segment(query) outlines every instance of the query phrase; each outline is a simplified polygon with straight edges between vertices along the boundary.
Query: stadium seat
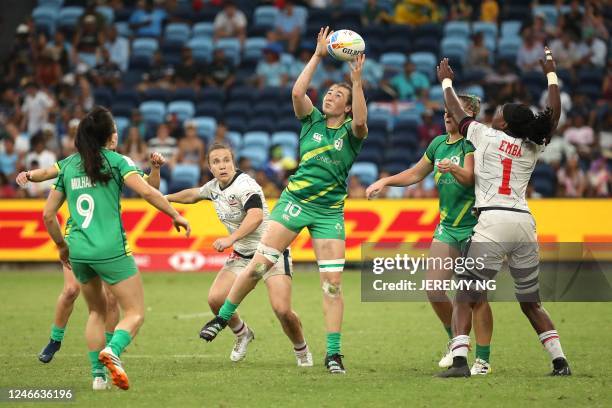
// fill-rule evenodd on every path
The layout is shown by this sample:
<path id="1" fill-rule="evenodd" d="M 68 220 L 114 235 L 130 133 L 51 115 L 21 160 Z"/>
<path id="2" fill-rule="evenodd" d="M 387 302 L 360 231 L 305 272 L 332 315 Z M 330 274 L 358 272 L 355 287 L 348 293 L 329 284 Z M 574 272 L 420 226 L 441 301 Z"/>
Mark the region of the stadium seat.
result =
<path id="1" fill-rule="evenodd" d="M 256 27 L 264 27 L 269 29 L 273 28 L 278 14 L 279 12 L 277 8 L 273 6 L 258 6 L 254 12 L 253 22 Z"/>
<path id="2" fill-rule="evenodd" d="M 240 116 L 244 118 L 248 118 L 251 110 L 251 106 L 249 101 L 239 100 L 232 100 L 225 106 L 224 111 L 224 116 Z"/>
<path id="3" fill-rule="evenodd" d="M 403 53 L 391 52 L 389 53 L 385 53 L 381 55 L 380 59 L 380 63 L 383 67 L 392 69 L 397 70 L 402 70 L 404 65 L 406 61 L 406 57 Z"/>
<path id="4" fill-rule="evenodd" d="M 100 14 L 104 17 L 105 20 L 107 25 L 110 25 L 114 23 L 114 21 L 115 17 L 113 8 L 108 6 L 97 6 L 96 8 L 96 12 Z"/>
<path id="5" fill-rule="evenodd" d="M 501 38 L 508 37 L 520 37 L 520 31 L 522 27 L 522 21 L 516 20 L 512 20 L 508 21 L 503 21 L 501 25 Z"/>
<path id="6" fill-rule="evenodd" d="M 360 180 L 364 184 L 368 185 L 373 183 L 377 179 L 378 175 L 378 167 L 376 164 L 369 162 L 363 162 L 359 161 L 359 162 L 354 163 L 350 171 L 349 175 L 356 175 Z"/>
<path id="7" fill-rule="evenodd" d="M 282 118 L 277 121 L 275 128 L 275 132 L 284 131 L 289 131 L 299 133 L 301 129 L 301 125 L 299 121 L 294 117 L 287 118 Z"/>
<path id="8" fill-rule="evenodd" d="M 383 150 L 377 147 L 368 148 L 364 147 L 357 157 L 360 162 L 370 162 L 375 164 L 378 166 L 382 165 L 383 161 Z"/>
<path id="9" fill-rule="evenodd" d="M 285 131 L 277 132 L 272 134 L 271 139 L 271 145 L 279 145 L 296 150 L 299 144 L 299 138 L 298 133 Z"/>
<path id="10" fill-rule="evenodd" d="M 236 86 L 231 88 L 229 92 L 229 96 L 228 100 L 231 102 L 251 102 L 253 99 L 253 95 L 256 90 L 249 86 Z M 259 100 L 261 99 L 256 99 Z"/>
<path id="11" fill-rule="evenodd" d="M 67 7 L 64 7 L 60 9 L 58 17 L 58 23 L 59 27 L 66 28 L 74 29 L 78 22 L 84 11 L 83 7 L 75 6 L 71 6 Z"/>
<path id="12" fill-rule="evenodd" d="M 127 129 L 131 121 L 127 118 L 129 117 L 120 116 L 116 116 L 115 112 L 113 111 L 114 118 L 118 136 L 119 136 L 119 143 L 126 139 L 125 138 Z"/>
<path id="13" fill-rule="evenodd" d="M 133 33 L 132 32 L 129 26 L 129 23 L 125 22 L 118 22 L 114 24 L 116 28 L 119 36 L 126 38 L 127 38 L 131 37 Z"/>
<path id="14" fill-rule="evenodd" d="M 601 86 L 594 85 L 590 84 L 582 84 L 574 88 L 574 93 L 582 94 L 587 96 L 591 100 L 597 100 L 601 97 L 602 93 Z"/>
<path id="15" fill-rule="evenodd" d="M 241 58 L 241 46 L 240 41 L 236 38 L 220 38 L 214 45 L 214 49 L 221 49 L 224 51 L 225 57 L 229 59 L 232 63 L 235 66 L 239 65 Z"/>
<path id="16" fill-rule="evenodd" d="M 540 72 L 535 71 L 533 72 L 526 72 L 521 75 L 521 79 L 523 83 L 527 88 L 531 94 L 532 98 L 535 100 L 539 100 L 541 94 L 547 86 L 546 79 Z"/>
<path id="17" fill-rule="evenodd" d="M 306 27 L 306 24 L 308 20 L 308 10 L 306 7 L 299 5 L 294 5 L 293 10 L 294 15 L 301 21 L 301 24 L 303 28 L 303 31 Z"/>
<path id="18" fill-rule="evenodd" d="M 241 148 L 242 144 L 242 137 L 240 133 L 234 131 L 230 131 L 226 133 L 225 137 L 233 149 L 237 151 Z"/>
<path id="19" fill-rule="evenodd" d="M 421 117 L 421 113 L 418 111 L 414 109 L 405 109 L 399 111 L 396 117 L 396 122 L 402 120 L 408 120 L 413 121 L 417 123 L 420 123 L 422 119 Z"/>
<path id="20" fill-rule="evenodd" d="M 582 85 L 586 84 L 591 85 L 597 86 L 601 86 L 603 81 L 604 75 L 603 70 L 596 68 L 583 68 L 579 70 L 577 75 L 578 83 Z"/>
<path id="21" fill-rule="evenodd" d="M 455 36 L 454 37 L 450 37 L 446 36 L 442 41 L 440 49 L 440 57 L 453 57 L 461 59 L 464 64 L 467 57 L 467 53 L 469 46 L 469 41 L 467 38 Z"/>
<path id="22" fill-rule="evenodd" d="M 133 109 L 136 105 L 128 102 L 123 101 L 114 101 L 111 105 L 111 110 L 114 116 L 121 116 L 130 117 Z"/>
<path id="23" fill-rule="evenodd" d="M 383 55 L 390 53 L 408 54 L 412 51 L 412 47 L 411 42 L 403 38 L 391 38 L 378 44 L 378 46 L 381 51 Z M 368 42 L 366 46 L 371 45 Z"/>
<path id="24" fill-rule="evenodd" d="M 153 38 L 136 38 L 132 43 L 132 56 L 144 56 L 152 58 L 154 53 L 156 52 L 159 47 L 158 41 Z"/>
<path id="25" fill-rule="evenodd" d="M 413 152 L 418 150 L 419 142 L 418 136 L 416 132 L 402 131 L 394 131 L 390 136 L 389 141 L 390 145 L 394 148 L 403 148 Z M 408 156 L 413 158 L 413 155 Z"/>
<path id="26" fill-rule="evenodd" d="M 170 194 L 187 188 L 191 188 L 199 184 L 200 174 L 200 170 L 199 166 L 192 164 L 176 164 L 173 169 L 171 175 L 171 180 L 169 188 Z"/>
<path id="27" fill-rule="evenodd" d="M 101 88 L 95 88 L 93 92 L 94 99 L 96 104 L 101 105 L 108 107 L 112 104 L 113 96 L 109 88 L 103 87 L 99 87 Z"/>
<path id="28" fill-rule="evenodd" d="M 245 119 L 242 115 L 240 116 L 229 116 L 224 118 L 224 120 L 228 128 L 228 130 L 237 132 L 242 133 L 246 132 L 247 128 L 247 124 Z"/>
<path id="29" fill-rule="evenodd" d="M 477 85 L 473 85 L 463 88 L 460 89 L 460 93 L 465 94 L 478 96 L 476 97 L 480 98 L 482 102 L 483 101 L 485 96 L 484 88 L 480 85 L 476 84 Z"/>
<path id="30" fill-rule="evenodd" d="M 218 120 L 222 117 L 223 110 L 220 104 L 216 102 L 198 102 L 196 106 L 195 116 L 205 116 L 212 117 Z"/>
<path id="31" fill-rule="evenodd" d="M 484 37 L 486 38 L 488 37 L 494 40 L 498 39 L 497 38 L 497 31 L 498 33 L 497 25 L 494 23 L 478 21 L 474 22 L 472 27 L 473 33 L 478 33 L 482 32 Z"/>
<path id="32" fill-rule="evenodd" d="M 194 38 L 201 37 L 208 38 L 212 38 L 214 33 L 214 27 L 213 23 L 207 22 L 199 22 L 194 25 L 192 29 L 192 34 Z"/>
<path id="33" fill-rule="evenodd" d="M 433 37 L 422 37 L 417 39 L 413 43 L 413 47 L 412 47 L 415 52 L 430 52 L 437 55 L 438 53 L 440 39 Z"/>
<path id="34" fill-rule="evenodd" d="M 270 137 L 269 133 L 261 131 L 250 131 L 243 134 L 242 143 L 243 149 L 254 148 L 269 149 L 271 144 Z"/>
<path id="35" fill-rule="evenodd" d="M 281 92 L 279 88 L 267 87 L 269 88 L 264 88 L 260 90 L 255 96 L 254 100 L 261 101 L 273 102 L 281 100 Z"/>
<path id="36" fill-rule="evenodd" d="M 223 90 L 218 88 L 207 87 L 201 90 L 198 96 L 198 100 L 201 102 L 215 102 L 221 104 L 225 101 L 225 94 Z"/>
<path id="37" fill-rule="evenodd" d="M 180 88 L 173 91 L 175 92 L 170 95 L 170 100 L 187 100 L 193 102 L 197 101 L 196 100 L 196 93 L 194 89 L 190 88 Z"/>
<path id="38" fill-rule="evenodd" d="M 398 148 L 388 149 L 385 153 L 384 159 L 385 163 L 399 163 L 403 165 L 403 168 L 399 171 L 402 171 L 409 167 L 411 162 L 414 155 L 413 151 L 409 149 L 396 147 Z"/>
<path id="39" fill-rule="evenodd" d="M 264 132 L 271 133 L 275 130 L 274 120 L 270 118 L 262 117 L 252 117 L 249 123 L 247 128 L 249 132 L 258 131 Z"/>
<path id="40" fill-rule="evenodd" d="M 436 57 L 433 53 L 429 52 L 417 52 L 410 55 L 410 60 L 414 63 L 417 70 L 423 73 L 431 79 L 429 80 L 433 79 L 436 65 L 437 64 Z"/>
<path id="41" fill-rule="evenodd" d="M 444 104 L 444 97 L 443 92 L 440 86 L 435 86 L 435 85 L 430 88 L 429 93 L 429 99 L 436 102 Z"/>
<path id="42" fill-rule="evenodd" d="M 541 4 L 533 7 L 533 15 L 543 14 L 548 24 L 555 26 L 557 25 L 557 20 L 559 12 L 558 13 L 557 7 L 553 4 Z"/>
<path id="43" fill-rule="evenodd" d="M 195 60 L 200 63 L 205 62 L 207 63 L 211 61 L 212 57 L 213 47 L 213 42 L 211 38 L 203 37 L 195 37 L 187 42 L 187 46 L 192 50 L 192 54 Z"/>
<path id="44" fill-rule="evenodd" d="M 191 35 L 190 26 L 184 23 L 169 23 L 165 28 L 164 39 L 167 40 L 182 44 L 185 44 L 189 39 Z"/>
<path id="45" fill-rule="evenodd" d="M 164 102 L 160 101 L 146 101 L 141 103 L 139 109 L 146 123 L 154 124 L 158 125 L 164 121 L 166 112 L 166 106 Z"/>
<path id="46" fill-rule="evenodd" d="M 462 21 L 450 21 L 445 24 L 444 29 L 444 36 L 446 37 L 463 38 L 467 39 L 470 35 L 470 27 L 468 22 Z"/>
<path id="47" fill-rule="evenodd" d="M 43 6 L 57 9 L 61 8 L 64 3 L 64 0 L 38 0 L 37 2 L 38 6 Z"/>
<path id="48" fill-rule="evenodd" d="M 498 54 L 499 58 L 508 58 L 512 60 L 515 60 L 519 50 L 522 44 L 522 39 L 519 37 L 503 37 L 499 40 L 498 47 Z"/>
<path id="49" fill-rule="evenodd" d="M 216 131 L 217 123 L 216 119 L 213 117 L 196 117 L 191 120 L 192 123 L 194 123 L 197 129 L 198 136 L 204 139 L 209 142 L 213 139 Z"/>
<path id="50" fill-rule="evenodd" d="M 254 59 L 256 60 L 262 58 L 262 50 L 266 47 L 267 43 L 267 39 L 263 37 L 250 37 L 252 38 L 247 38 L 245 42 L 243 55 L 245 59 Z"/>
<path id="51" fill-rule="evenodd" d="M 393 128 L 393 132 L 416 133 L 417 133 L 417 129 L 419 125 L 419 121 L 414 119 L 406 118 L 399 118 L 394 124 Z"/>
<path id="52" fill-rule="evenodd" d="M 275 102 L 263 102 L 255 105 L 251 110 L 251 117 L 264 117 L 274 119 L 278 117 L 278 104 Z"/>
<path id="53" fill-rule="evenodd" d="M 135 106 L 140 102 L 138 94 L 135 90 L 131 89 L 121 89 L 116 92 L 113 98 L 113 102 L 121 102 L 128 103 Z"/>
<path id="54" fill-rule="evenodd" d="M 193 118 L 195 111 L 195 107 L 193 102 L 186 100 L 175 100 L 177 101 L 170 102 L 167 107 L 167 113 L 172 114 L 177 114 L 178 120 L 182 122 L 189 119 Z"/>
<path id="55" fill-rule="evenodd" d="M 268 157 L 268 151 L 264 149 L 259 148 L 253 148 L 245 149 L 243 148 L 239 153 L 240 158 L 245 157 L 249 159 L 253 168 L 258 170 L 264 167 L 267 161 Z"/>
<path id="56" fill-rule="evenodd" d="M 45 27 L 50 33 L 54 32 L 56 24 L 56 20 L 58 19 L 59 13 L 57 8 L 42 5 L 34 9 L 32 13 L 32 17 L 37 27 Z"/>
<path id="57" fill-rule="evenodd" d="M 144 101 L 156 100 L 159 101 L 167 102 L 169 98 L 169 91 L 165 89 L 159 88 L 151 88 L 144 91 L 141 95 L 141 99 Z"/>
<path id="58" fill-rule="evenodd" d="M 412 37 L 417 39 L 422 38 L 434 38 L 437 40 L 441 39 L 443 33 L 443 29 L 442 25 L 435 23 L 428 23 L 422 25 L 416 26 L 413 30 Z"/>

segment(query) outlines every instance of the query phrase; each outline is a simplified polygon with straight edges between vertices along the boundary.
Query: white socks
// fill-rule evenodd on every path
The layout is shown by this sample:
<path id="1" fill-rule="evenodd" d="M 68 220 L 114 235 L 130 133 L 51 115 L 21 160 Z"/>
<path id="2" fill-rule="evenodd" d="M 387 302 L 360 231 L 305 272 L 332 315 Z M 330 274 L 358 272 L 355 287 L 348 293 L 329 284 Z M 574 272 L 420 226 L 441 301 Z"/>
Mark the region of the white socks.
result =
<path id="1" fill-rule="evenodd" d="M 462 357 L 467 358 L 468 353 L 469 349 L 470 337 L 467 335 L 461 335 L 454 337 L 451 341 L 450 350 L 451 348 L 452 357 Z"/>
<path id="2" fill-rule="evenodd" d="M 558 358 L 565 358 L 560 342 L 559 336 L 556 330 L 551 330 L 539 334 L 540 341 L 544 347 L 551 357 L 551 360 L 554 360 Z"/>

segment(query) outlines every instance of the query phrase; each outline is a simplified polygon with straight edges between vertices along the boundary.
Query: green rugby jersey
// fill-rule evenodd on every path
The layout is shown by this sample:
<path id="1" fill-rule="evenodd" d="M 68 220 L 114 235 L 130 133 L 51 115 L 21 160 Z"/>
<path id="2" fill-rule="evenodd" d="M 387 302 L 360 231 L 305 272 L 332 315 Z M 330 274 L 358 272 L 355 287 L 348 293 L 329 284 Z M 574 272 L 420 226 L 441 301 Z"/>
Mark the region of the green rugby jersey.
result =
<path id="1" fill-rule="evenodd" d="M 473 145 L 463 137 L 452 143 L 448 142 L 449 136 L 446 134 L 435 137 L 426 150 L 424 157 L 434 165 L 434 177 L 439 194 L 440 222 L 442 225 L 450 227 L 472 227 L 476 225 L 477 221 L 471 210 L 475 202 L 474 186 L 465 186 L 458 182 L 453 175 L 449 173 L 443 174 L 439 172 L 437 166 L 440 161 L 444 159 L 448 159 L 459 166 L 463 166 L 465 157 L 470 154 L 474 153 L 475 149 Z"/>
<path id="2" fill-rule="evenodd" d="M 300 135 L 300 162 L 297 172 L 289 178 L 288 191 L 305 203 L 312 203 L 330 208 L 343 208 L 344 202 L 347 195 L 347 180 L 349 171 L 362 147 L 363 141 L 354 135 L 351 128 L 352 118 L 347 118 L 342 125 L 336 128 L 327 127 L 326 118 L 318 109 L 313 107 L 312 112 L 300 120 L 302 124 Z"/>
<path id="3" fill-rule="evenodd" d="M 64 193 L 67 199 L 70 217 L 65 234 L 70 250 L 70 259 L 77 262 L 95 263 L 108 262 L 131 253 L 122 224 L 120 200 L 125 178 L 134 173 L 142 174 L 130 158 L 106 149 L 101 149 L 104 165 L 103 172 L 110 172 L 112 176 L 108 183 L 104 184 L 93 185 L 83 170 L 80 156 L 77 152 L 57 164 L 60 171 L 54 187 L 57 191 Z"/>

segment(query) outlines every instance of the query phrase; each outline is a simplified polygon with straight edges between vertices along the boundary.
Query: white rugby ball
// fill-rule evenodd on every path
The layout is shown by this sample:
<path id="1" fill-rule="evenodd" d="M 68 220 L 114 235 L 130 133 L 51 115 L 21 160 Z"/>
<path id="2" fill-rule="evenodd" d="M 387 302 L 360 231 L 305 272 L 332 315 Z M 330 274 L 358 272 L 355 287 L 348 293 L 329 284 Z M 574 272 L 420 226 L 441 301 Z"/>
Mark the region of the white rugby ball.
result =
<path id="1" fill-rule="evenodd" d="M 346 61 L 351 61 L 357 56 L 363 53 L 365 49 L 365 43 L 362 37 L 357 33 L 350 30 L 344 29 L 335 32 L 328 38 L 327 45 L 327 49 L 330 56 L 337 60 Z"/>

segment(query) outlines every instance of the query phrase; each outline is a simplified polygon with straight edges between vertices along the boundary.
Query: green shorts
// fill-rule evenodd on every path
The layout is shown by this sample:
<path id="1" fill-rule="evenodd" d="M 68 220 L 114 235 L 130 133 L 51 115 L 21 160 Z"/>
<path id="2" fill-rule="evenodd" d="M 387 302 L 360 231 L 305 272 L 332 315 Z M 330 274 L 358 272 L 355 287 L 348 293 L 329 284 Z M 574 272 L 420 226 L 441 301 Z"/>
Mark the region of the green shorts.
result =
<path id="1" fill-rule="evenodd" d="M 93 277 L 98 276 L 105 282 L 112 285 L 127 279 L 135 275 L 138 271 L 135 261 L 133 256 L 124 256 L 112 261 L 100 263 L 88 263 L 71 261 L 72 269 L 75 276 L 80 283 L 86 283 Z"/>
<path id="2" fill-rule="evenodd" d="M 448 244 L 454 247 L 460 251 L 462 251 L 469 238 L 472 236 L 474 226 L 464 227 L 455 227 L 438 224 L 435 230 L 434 234 L 434 238 L 440 241 Z"/>
<path id="3" fill-rule="evenodd" d="M 310 203 L 305 203 L 286 190 L 281 195 L 270 215 L 269 219 L 277 222 L 294 232 L 299 233 L 304 227 L 308 228 L 311 237 L 315 239 L 338 239 L 345 240 L 344 217 L 344 212 L 342 208 L 336 209 L 332 209 Z"/>

